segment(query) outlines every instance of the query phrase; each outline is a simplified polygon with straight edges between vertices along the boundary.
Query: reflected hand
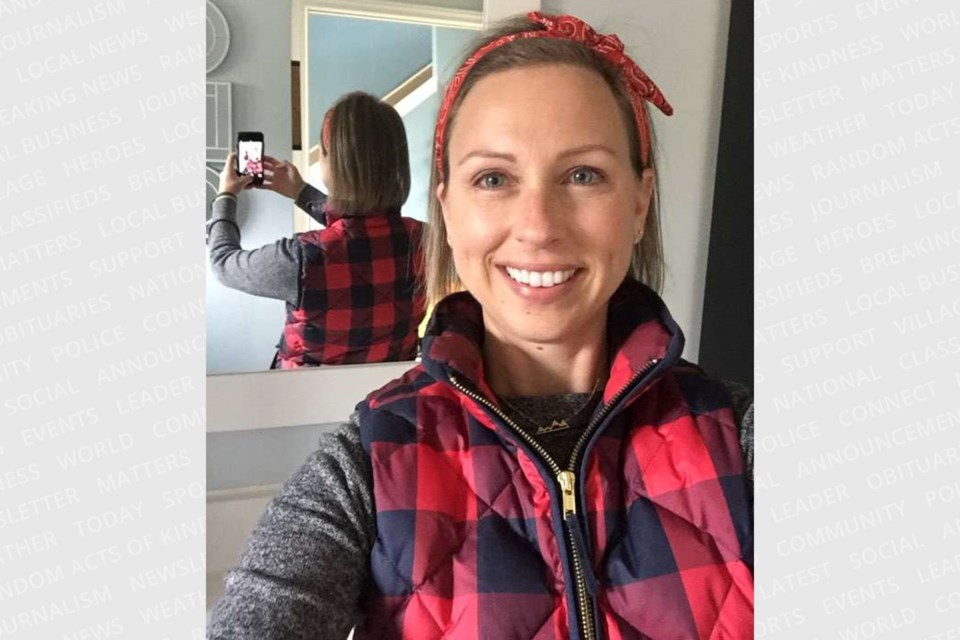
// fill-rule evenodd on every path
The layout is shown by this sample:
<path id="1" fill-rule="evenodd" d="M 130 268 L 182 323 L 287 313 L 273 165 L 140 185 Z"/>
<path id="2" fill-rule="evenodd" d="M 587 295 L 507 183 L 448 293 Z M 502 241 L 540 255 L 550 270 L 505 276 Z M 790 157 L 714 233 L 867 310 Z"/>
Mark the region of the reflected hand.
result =
<path id="1" fill-rule="evenodd" d="M 218 193 L 229 193 L 235 196 L 244 189 L 249 188 L 255 178 L 251 175 L 240 175 L 235 171 L 237 156 L 236 151 L 231 151 L 220 173 Z"/>
<path id="2" fill-rule="evenodd" d="M 275 158 L 265 154 L 264 159 L 265 176 L 261 188 L 269 189 L 294 200 L 299 195 L 305 184 L 298 170 L 292 163 Z"/>

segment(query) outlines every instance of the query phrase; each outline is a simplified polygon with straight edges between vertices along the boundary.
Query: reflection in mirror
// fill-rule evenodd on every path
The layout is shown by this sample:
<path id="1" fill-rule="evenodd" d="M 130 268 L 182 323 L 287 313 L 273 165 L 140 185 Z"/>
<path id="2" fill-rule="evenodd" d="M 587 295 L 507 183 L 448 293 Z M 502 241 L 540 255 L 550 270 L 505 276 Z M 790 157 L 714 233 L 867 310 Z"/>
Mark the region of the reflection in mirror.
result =
<path id="1" fill-rule="evenodd" d="M 222 63 L 206 76 L 221 97 L 219 102 L 208 99 L 208 127 L 212 118 L 222 132 L 224 118 L 229 121 L 231 145 L 238 131 L 262 131 L 267 155 L 292 162 L 307 182 L 325 191 L 320 174 L 320 132 L 324 115 L 341 95 L 358 90 L 367 92 L 392 105 L 402 117 L 408 141 L 411 179 L 410 195 L 402 209 L 403 216 L 425 220 L 432 130 L 440 99 L 438 91 L 455 66 L 459 54 L 481 24 L 482 0 L 448 0 L 445 7 L 406 4 L 402 2 L 321 2 L 313 0 L 255 3 L 244 0 L 214 0 L 230 28 L 230 49 Z M 269 369 L 286 317 L 285 302 L 229 289 L 218 282 L 208 265 L 207 280 L 207 374 L 259 371 Z M 244 249 L 252 249 L 322 227 L 289 199 L 268 190 L 246 190 L 240 193 L 236 219 Z M 222 168 L 224 158 L 208 151 L 208 185 Z M 230 111 L 211 115 L 210 108 L 223 108 L 225 103 Z"/>

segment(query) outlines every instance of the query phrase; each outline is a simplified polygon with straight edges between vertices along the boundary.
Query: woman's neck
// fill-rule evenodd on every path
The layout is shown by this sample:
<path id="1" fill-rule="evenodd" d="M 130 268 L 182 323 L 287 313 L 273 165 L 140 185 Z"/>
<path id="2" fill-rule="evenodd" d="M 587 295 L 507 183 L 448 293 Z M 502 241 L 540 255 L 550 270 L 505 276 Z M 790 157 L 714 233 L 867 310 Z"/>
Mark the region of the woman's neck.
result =
<path id="1" fill-rule="evenodd" d="M 487 332 L 483 349 L 484 367 L 488 384 L 497 395 L 511 397 L 552 395 L 570 393 L 589 393 L 594 389 L 599 377 L 605 374 L 607 354 L 605 333 L 601 331 L 598 335 L 574 343 L 556 344 L 508 343 Z"/>

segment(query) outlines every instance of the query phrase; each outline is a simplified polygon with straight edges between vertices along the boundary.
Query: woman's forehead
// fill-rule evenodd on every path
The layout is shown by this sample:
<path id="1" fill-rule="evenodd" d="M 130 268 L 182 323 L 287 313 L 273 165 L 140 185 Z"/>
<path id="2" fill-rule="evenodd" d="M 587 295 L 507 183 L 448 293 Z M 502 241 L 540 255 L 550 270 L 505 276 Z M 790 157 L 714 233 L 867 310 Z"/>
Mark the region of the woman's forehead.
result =
<path id="1" fill-rule="evenodd" d="M 545 104 L 558 100 L 568 100 L 574 97 L 588 99 L 614 99 L 612 91 L 598 72 L 578 65 L 566 64 L 557 64 L 523 66 L 494 72 L 477 81 L 465 96 L 460 107 L 461 112 L 468 102 L 500 103 L 509 104 L 521 99 L 530 100 Z"/>
<path id="2" fill-rule="evenodd" d="M 499 139 L 503 142 L 533 136 L 544 142 L 557 141 L 569 146 L 603 142 L 612 145 L 618 142 L 626 145 L 627 129 L 613 92 L 599 73 L 583 67 L 571 65 L 539 65 L 496 72 L 479 80 L 464 97 L 450 132 L 449 143 L 451 148 L 483 142 L 490 143 Z"/>

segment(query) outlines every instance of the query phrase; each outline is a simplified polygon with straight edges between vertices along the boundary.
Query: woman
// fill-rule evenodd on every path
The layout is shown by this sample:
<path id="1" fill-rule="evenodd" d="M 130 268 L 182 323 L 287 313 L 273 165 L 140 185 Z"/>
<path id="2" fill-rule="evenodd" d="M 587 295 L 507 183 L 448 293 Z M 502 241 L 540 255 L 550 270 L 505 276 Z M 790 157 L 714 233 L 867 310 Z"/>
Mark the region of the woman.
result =
<path id="1" fill-rule="evenodd" d="M 352 423 L 328 439 L 284 489 L 261 521 L 211 620 L 210 637 L 342 638 L 355 622 L 357 638 L 752 638 L 752 522 L 747 471 L 738 439 L 739 413 L 726 386 L 680 358 L 684 336 L 648 283 L 657 285 L 662 271 L 655 205 L 654 159 L 645 100 L 671 111 L 659 91 L 610 36 L 599 36 L 577 18 L 531 13 L 488 34 L 464 62 L 445 94 L 436 129 L 435 194 L 427 251 L 428 295 L 441 297 L 424 340 L 422 364 L 362 401 Z"/>
<path id="2" fill-rule="evenodd" d="M 424 299 L 415 286 L 421 266 L 423 223 L 399 214 L 411 187 L 404 122 L 392 107 L 368 94 L 357 92 L 342 97 L 326 114 L 321 136 L 321 177 L 330 190 L 329 198 L 304 182 L 293 165 L 265 155 L 265 187 L 296 199 L 297 203 L 326 228 L 301 234 L 251 251 L 241 250 L 239 229 L 235 221 L 238 194 L 252 184 L 253 176 L 240 176 L 233 170 L 235 154 L 229 156 L 220 177 L 220 192 L 213 204 L 213 216 L 208 224 L 211 267 L 220 283 L 256 295 L 280 299 L 287 302 L 287 317 L 274 366 L 285 368 L 319 365 L 413 360 L 417 354 L 417 331 L 424 314 Z"/>

